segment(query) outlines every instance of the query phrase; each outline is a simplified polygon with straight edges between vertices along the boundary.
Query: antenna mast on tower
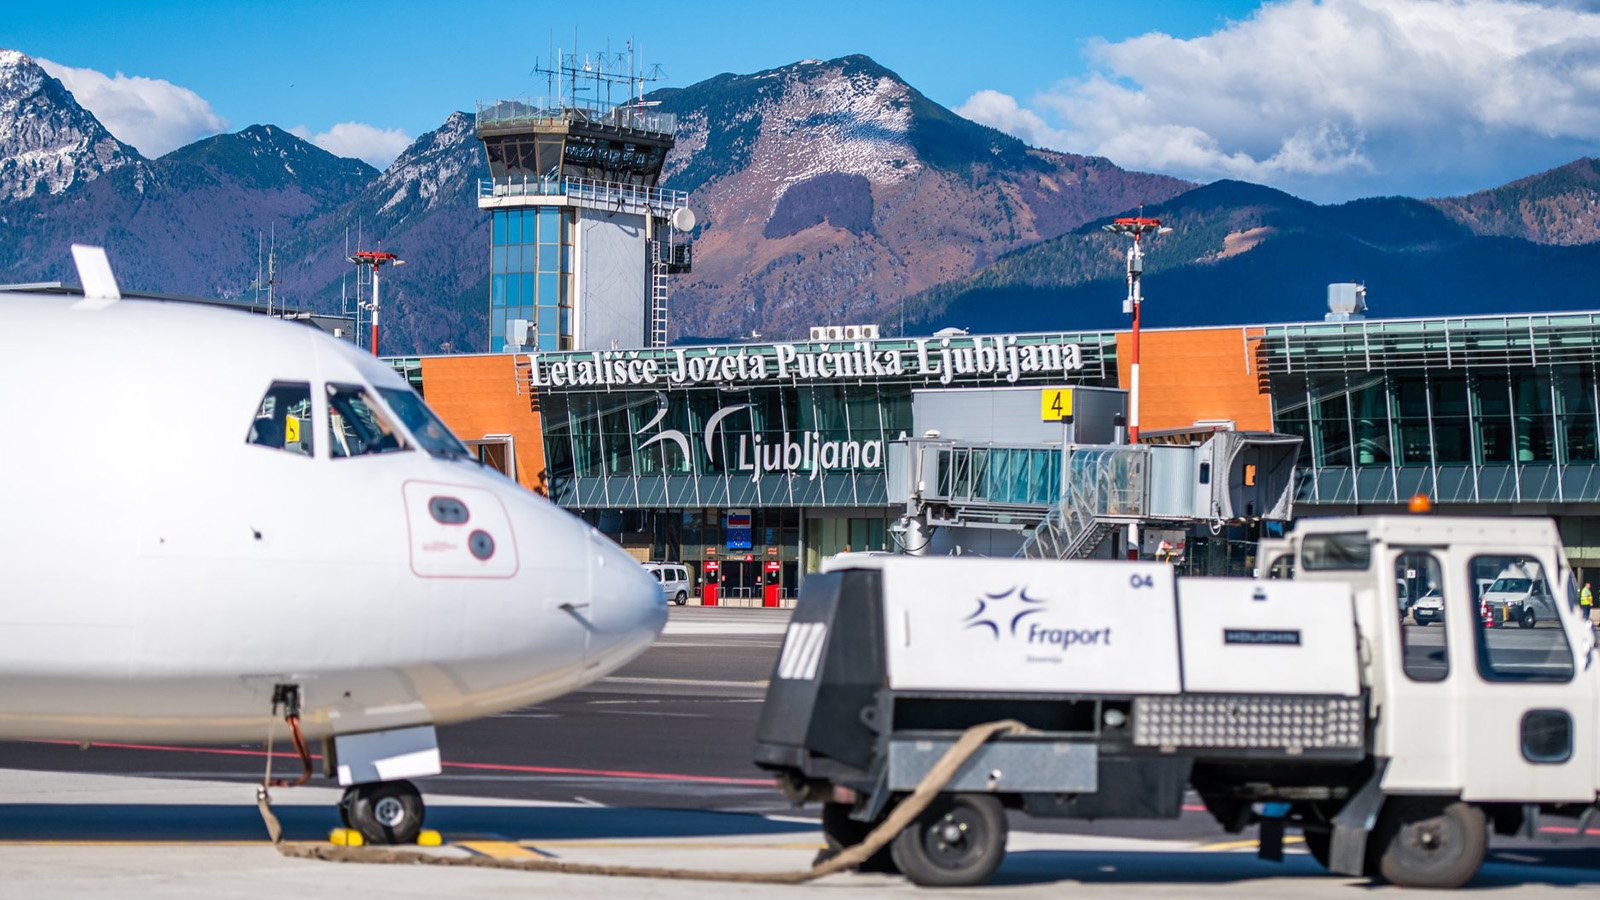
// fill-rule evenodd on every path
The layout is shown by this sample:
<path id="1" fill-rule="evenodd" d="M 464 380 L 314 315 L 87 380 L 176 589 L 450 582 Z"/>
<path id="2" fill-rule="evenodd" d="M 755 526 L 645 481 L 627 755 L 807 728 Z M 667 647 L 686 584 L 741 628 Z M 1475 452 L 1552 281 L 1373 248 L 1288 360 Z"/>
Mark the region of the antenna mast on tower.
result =
<path id="1" fill-rule="evenodd" d="M 1172 229 L 1162 226 L 1159 219 L 1143 217 L 1141 205 L 1140 216 L 1117 218 L 1111 224 L 1103 226 L 1104 231 L 1131 236 L 1134 240 L 1127 253 L 1127 272 L 1128 294 L 1123 306 L 1123 312 L 1132 316 L 1132 350 L 1130 368 L 1130 388 L 1128 441 L 1137 444 L 1139 434 L 1140 384 L 1140 312 L 1142 301 L 1140 283 L 1143 267 L 1141 240 L 1144 235 L 1169 233 Z"/>

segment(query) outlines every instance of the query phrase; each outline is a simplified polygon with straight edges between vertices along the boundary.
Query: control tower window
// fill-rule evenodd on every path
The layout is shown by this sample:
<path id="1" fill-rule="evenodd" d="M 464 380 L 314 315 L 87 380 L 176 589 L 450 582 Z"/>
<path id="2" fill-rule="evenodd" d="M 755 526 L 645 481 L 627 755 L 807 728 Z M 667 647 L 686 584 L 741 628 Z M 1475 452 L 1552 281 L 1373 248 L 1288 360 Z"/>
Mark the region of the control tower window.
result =
<path id="1" fill-rule="evenodd" d="M 248 431 L 246 442 L 309 457 L 313 455 L 313 439 L 311 427 L 311 396 L 309 383 L 273 382 L 263 396 Z"/>
<path id="2" fill-rule="evenodd" d="M 342 458 L 397 451 L 406 449 L 398 430 L 380 410 L 362 386 L 331 384 L 327 387 L 331 454 L 335 458 Z"/>

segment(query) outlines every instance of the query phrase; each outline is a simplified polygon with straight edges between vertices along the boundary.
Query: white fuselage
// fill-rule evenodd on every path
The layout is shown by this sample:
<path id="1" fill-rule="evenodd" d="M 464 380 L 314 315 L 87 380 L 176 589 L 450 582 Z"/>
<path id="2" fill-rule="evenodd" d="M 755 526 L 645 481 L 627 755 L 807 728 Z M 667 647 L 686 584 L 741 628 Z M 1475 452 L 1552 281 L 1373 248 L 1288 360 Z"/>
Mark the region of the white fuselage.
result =
<path id="1" fill-rule="evenodd" d="M 8 424 L 0 458 L 0 738 L 193 741 L 258 739 L 265 736 L 275 684 L 301 687 L 303 728 L 311 738 L 473 718 L 558 696 L 617 668 L 646 648 L 666 621 L 659 586 L 616 545 L 543 499 L 469 460 L 428 453 L 409 426 L 397 434 L 406 450 L 335 458 L 327 385 L 410 391 L 391 369 L 310 327 L 197 305 L 129 300 L 90 310 L 68 298 L 0 294 L 0 421 Z M 275 381 L 310 385 L 311 413 L 297 419 L 309 456 L 247 441 L 264 394 Z M 465 506 L 466 521 L 441 521 L 431 505 L 440 498 Z"/>

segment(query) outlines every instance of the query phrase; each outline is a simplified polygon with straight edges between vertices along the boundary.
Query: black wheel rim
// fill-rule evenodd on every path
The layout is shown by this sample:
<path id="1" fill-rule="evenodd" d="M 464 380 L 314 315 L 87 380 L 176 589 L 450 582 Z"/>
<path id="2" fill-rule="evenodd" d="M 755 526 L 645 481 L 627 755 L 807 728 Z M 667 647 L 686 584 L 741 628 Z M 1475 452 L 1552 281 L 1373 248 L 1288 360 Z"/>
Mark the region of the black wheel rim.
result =
<path id="1" fill-rule="evenodd" d="M 930 861 L 944 869 L 961 869 L 971 865 L 983 856 L 987 836 L 981 816 L 970 808 L 958 805 L 924 826 L 922 836 L 923 847 Z"/>
<path id="2" fill-rule="evenodd" d="M 1464 835 L 1458 823 L 1445 815 L 1422 820 L 1406 825 L 1402 831 L 1399 843 L 1402 855 L 1409 866 L 1426 870 L 1450 863 L 1461 853 L 1465 844 Z"/>

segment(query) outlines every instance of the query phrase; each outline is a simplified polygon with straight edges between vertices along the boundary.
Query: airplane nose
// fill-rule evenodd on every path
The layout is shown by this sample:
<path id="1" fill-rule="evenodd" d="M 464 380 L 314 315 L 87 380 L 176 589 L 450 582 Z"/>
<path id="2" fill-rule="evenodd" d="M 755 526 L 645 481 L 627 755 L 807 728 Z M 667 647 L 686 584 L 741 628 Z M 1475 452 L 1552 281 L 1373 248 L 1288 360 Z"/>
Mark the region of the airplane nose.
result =
<path id="1" fill-rule="evenodd" d="M 591 531 L 589 537 L 592 629 L 585 673 L 597 678 L 623 665 L 644 651 L 660 633 L 667 619 L 667 606 L 660 586 L 641 565 L 614 543 L 599 533 Z"/>

